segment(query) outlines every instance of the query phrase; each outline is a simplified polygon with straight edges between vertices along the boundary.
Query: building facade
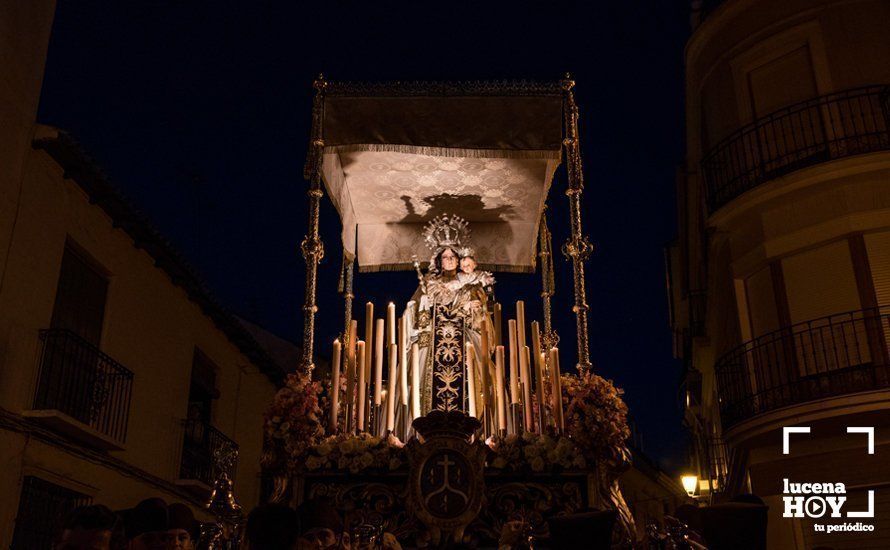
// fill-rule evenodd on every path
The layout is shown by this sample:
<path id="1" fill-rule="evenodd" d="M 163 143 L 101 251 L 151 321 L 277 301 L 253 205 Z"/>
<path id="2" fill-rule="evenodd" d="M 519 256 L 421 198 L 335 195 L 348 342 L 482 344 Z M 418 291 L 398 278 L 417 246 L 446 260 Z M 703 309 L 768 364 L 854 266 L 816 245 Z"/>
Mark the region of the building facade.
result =
<path id="1" fill-rule="evenodd" d="M 645 543 L 649 526 L 665 529 L 665 516 L 672 516 L 678 507 L 687 502 L 689 498 L 677 481 L 662 470 L 658 465 L 636 447 L 631 447 L 632 459 L 632 466 L 622 473 L 618 480 L 622 495 L 634 519 L 637 539 L 641 545 Z"/>
<path id="2" fill-rule="evenodd" d="M 884 0 L 727 0 L 693 2 L 693 31 L 686 47 L 686 162 L 677 175 L 679 239 L 668 248 L 667 263 L 675 351 L 686 363 L 686 420 L 693 432 L 693 468 L 699 474 L 702 494 L 716 500 L 751 491 L 770 505 L 768 536 L 770 548 L 890 548 L 890 248 L 890 4 Z M 812 517 L 784 517 L 783 479 L 793 482 L 845 482 L 849 510 L 866 510 L 869 492 L 874 495 L 874 517 L 860 520 L 875 526 L 875 532 L 818 533 Z M 789 454 L 783 454 L 782 427 L 810 427 L 810 433 L 793 436 Z M 875 428 L 874 455 L 868 452 L 866 436 L 847 433 L 848 426 Z"/>
<path id="3" fill-rule="evenodd" d="M 53 2 L 8 2 L 0 6 L 2 81 L 0 92 L 0 320 L 0 500 L 0 548 L 44 548 L 60 515 L 80 503 L 95 502 L 122 510 L 151 495 L 191 504 L 199 517 L 217 472 L 214 459 L 218 451 L 237 448 L 240 457 L 234 473 L 236 495 L 247 509 L 259 502 L 261 489 L 262 415 L 283 377 L 283 371 L 245 326 L 215 303 L 176 252 L 112 189 L 101 172 L 68 135 L 34 122 L 54 9 Z"/>

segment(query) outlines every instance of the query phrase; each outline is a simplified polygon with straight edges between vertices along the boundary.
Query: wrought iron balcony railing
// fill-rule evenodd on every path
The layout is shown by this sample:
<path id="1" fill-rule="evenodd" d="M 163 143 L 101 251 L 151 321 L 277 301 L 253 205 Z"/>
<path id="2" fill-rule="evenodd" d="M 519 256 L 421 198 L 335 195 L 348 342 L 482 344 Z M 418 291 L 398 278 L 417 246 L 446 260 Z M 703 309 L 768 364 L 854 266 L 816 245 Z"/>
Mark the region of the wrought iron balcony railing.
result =
<path id="1" fill-rule="evenodd" d="M 132 389 L 133 373 L 91 344 L 68 330 L 50 329 L 41 331 L 42 350 L 40 355 L 39 378 L 33 405 L 35 410 L 57 410 L 120 443 L 125 442 Z"/>
<path id="2" fill-rule="evenodd" d="M 767 181 L 805 167 L 828 161 L 871 152 L 890 150 L 890 86 L 869 86 L 823 96 L 787 107 L 755 120 L 716 144 L 704 157 L 701 163 L 708 194 L 708 206 L 712 213 L 737 197 Z"/>
<path id="3" fill-rule="evenodd" d="M 180 479 L 187 480 L 197 480 L 211 487 L 220 473 L 217 464 L 221 454 L 230 454 L 232 450 L 237 450 L 239 445 L 202 419 L 190 419 L 183 421 L 184 429 L 183 447 L 180 465 Z M 231 466 L 230 477 L 234 478 L 235 465 Z"/>
<path id="4" fill-rule="evenodd" d="M 868 309 L 830 316 L 802 323 L 767 334 L 740 346 L 721 357 L 715 365 L 722 424 L 726 429 L 756 415 L 784 407 L 812 401 L 890 387 L 890 351 L 887 346 L 890 335 L 890 309 Z"/>

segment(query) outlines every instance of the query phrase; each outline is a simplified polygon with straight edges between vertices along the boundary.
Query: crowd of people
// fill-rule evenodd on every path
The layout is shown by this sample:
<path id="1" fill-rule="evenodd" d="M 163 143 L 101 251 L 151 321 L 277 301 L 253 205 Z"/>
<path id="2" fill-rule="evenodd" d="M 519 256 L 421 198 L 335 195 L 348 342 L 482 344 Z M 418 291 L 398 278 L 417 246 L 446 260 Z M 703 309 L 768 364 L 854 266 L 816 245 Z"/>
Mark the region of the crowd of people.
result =
<path id="1" fill-rule="evenodd" d="M 211 538 L 194 515 L 190 507 L 181 503 L 168 504 L 160 498 L 150 498 L 142 501 L 132 508 L 116 512 L 101 504 L 87 505 L 75 509 L 64 519 L 55 539 L 54 550 L 203 550 Z M 326 548 L 347 549 L 366 547 L 357 540 L 352 544 L 339 515 L 332 507 L 323 502 L 309 501 L 296 510 L 283 504 L 262 504 L 250 512 L 242 529 L 240 550 L 297 550 Z M 393 550 L 401 548 L 394 537 L 386 532 L 373 547 Z"/>

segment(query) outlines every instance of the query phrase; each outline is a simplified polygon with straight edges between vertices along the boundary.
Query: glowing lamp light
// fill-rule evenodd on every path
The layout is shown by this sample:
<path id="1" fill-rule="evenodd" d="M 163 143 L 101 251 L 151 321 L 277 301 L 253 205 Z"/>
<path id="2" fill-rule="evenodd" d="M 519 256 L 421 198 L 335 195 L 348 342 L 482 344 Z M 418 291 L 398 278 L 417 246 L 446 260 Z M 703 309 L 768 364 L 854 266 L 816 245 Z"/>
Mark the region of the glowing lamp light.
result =
<path id="1" fill-rule="evenodd" d="M 694 475 L 685 475 L 681 477 L 682 485 L 684 489 L 690 497 L 694 497 L 698 483 L 698 476 Z"/>

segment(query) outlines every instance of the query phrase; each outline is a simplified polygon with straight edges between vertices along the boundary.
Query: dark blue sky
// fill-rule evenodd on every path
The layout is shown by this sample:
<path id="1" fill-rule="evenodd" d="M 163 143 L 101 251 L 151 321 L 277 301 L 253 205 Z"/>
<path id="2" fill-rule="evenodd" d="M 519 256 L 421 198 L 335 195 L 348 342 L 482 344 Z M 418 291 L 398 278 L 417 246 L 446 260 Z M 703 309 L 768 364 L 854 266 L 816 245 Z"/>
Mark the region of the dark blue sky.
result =
<path id="1" fill-rule="evenodd" d="M 665 293 L 662 248 L 675 234 L 674 172 L 683 155 L 683 45 L 688 33 L 688 3 L 678 0 L 564 3 L 424 2 L 311 2 L 157 1 L 123 2 L 59 0 L 38 120 L 65 129 L 78 138 L 119 187 L 187 257 L 222 304 L 284 336 L 300 340 L 304 265 L 297 248 L 306 228 L 305 184 L 301 177 L 309 130 L 313 77 L 321 71 L 334 80 L 479 79 L 523 78 L 551 80 L 571 71 L 576 80 L 586 181 L 584 196 L 585 232 L 598 249 L 588 264 L 588 300 L 591 307 L 591 355 L 598 372 L 622 386 L 648 453 L 672 471 L 686 466 L 678 391 L 679 365 L 672 357 Z M 320 268 L 319 342 L 326 347 L 342 325 L 342 308 L 335 286 L 339 265 L 339 220 L 327 200 L 322 207 L 322 229 L 328 255 Z M 417 284 L 413 273 L 358 275 L 356 282 L 357 306 L 368 300 L 404 302 Z M 554 302 L 556 327 L 566 350 L 575 350 L 570 264 L 560 256 L 555 259 L 559 287 Z M 500 275 L 497 292 L 502 303 L 526 297 L 529 318 L 540 318 L 540 276 Z M 555 248 L 565 241 L 567 208 L 564 173 L 560 171 L 550 199 Z"/>

